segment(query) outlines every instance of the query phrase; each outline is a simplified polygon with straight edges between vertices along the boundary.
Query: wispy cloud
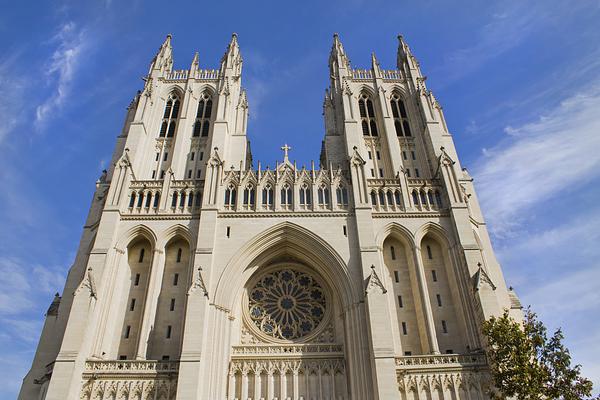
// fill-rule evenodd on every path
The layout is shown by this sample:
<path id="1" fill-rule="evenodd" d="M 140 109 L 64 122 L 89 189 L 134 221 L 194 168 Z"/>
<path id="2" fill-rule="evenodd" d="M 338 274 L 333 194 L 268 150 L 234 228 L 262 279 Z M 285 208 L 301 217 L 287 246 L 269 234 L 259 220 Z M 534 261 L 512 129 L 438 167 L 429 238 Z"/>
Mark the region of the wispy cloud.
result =
<path id="1" fill-rule="evenodd" d="M 20 315 L 33 309 L 36 305 L 35 300 L 38 296 L 47 297 L 63 288 L 64 281 L 63 268 L 52 268 L 39 265 L 32 265 L 20 259 L 13 257 L 0 257 L 0 320 L 4 320 L 4 316 Z M 11 321 L 16 321 L 12 317 Z"/>
<path id="2" fill-rule="evenodd" d="M 488 62 L 504 54 L 520 45 L 533 34 L 551 25 L 558 20 L 574 14 L 585 5 L 568 2 L 561 4 L 556 3 L 551 7 L 544 1 L 532 1 L 524 2 L 516 0 L 510 0 L 497 3 L 491 11 L 488 21 L 473 36 L 473 42 L 461 48 L 451 50 L 440 69 L 445 77 L 444 83 L 448 83 L 467 76 Z"/>
<path id="3" fill-rule="evenodd" d="M 2 144 L 9 134 L 17 125 L 23 112 L 22 108 L 23 104 L 22 93 L 25 86 L 25 81 L 22 76 L 15 72 L 18 53 L 14 53 L 0 63 L 0 118 L 3 122 L 0 125 L 0 144 Z"/>
<path id="4" fill-rule="evenodd" d="M 479 195 L 488 219 L 492 222 L 495 234 L 501 234 L 511 228 L 514 216 L 525 211 L 535 204 L 552 198 L 560 193 L 573 189 L 600 175 L 600 158 L 596 155 L 600 145 L 600 84 L 590 89 L 572 96 L 553 109 L 549 110 L 536 121 L 516 127 L 505 127 L 507 138 L 497 147 L 485 150 L 484 155 L 474 169 Z"/>
<path id="5" fill-rule="evenodd" d="M 56 111 L 61 109 L 68 97 L 71 89 L 71 84 L 75 77 L 82 53 L 86 45 L 86 40 L 85 31 L 78 28 L 74 22 L 67 22 L 62 25 L 57 33 L 50 42 L 57 46 L 51 57 L 50 63 L 46 67 L 45 75 L 49 83 L 54 86 L 52 94 L 41 104 L 36 109 L 35 123 L 37 128 L 43 127 L 46 122 Z"/>
<path id="6" fill-rule="evenodd" d="M 600 366 L 597 361 L 600 356 L 600 347 L 594 345 L 590 337 L 597 339 L 600 337 L 600 324 L 597 319 L 589 317 L 600 313 L 600 294 L 596 287 L 600 277 L 600 248 L 596 245 L 600 239 L 600 208 L 578 210 L 581 214 L 570 217 L 562 223 L 536 233 L 521 231 L 518 240 L 501 241 L 499 248 L 498 255 L 503 264 L 509 282 L 516 286 L 524 304 L 531 305 L 551 331 L 561 326 L 565 333 L 567 345 L 571 351 L 575 363 L 582 364 L 584 375 L 594 380 L 596 392 L 600 392 Z"/>

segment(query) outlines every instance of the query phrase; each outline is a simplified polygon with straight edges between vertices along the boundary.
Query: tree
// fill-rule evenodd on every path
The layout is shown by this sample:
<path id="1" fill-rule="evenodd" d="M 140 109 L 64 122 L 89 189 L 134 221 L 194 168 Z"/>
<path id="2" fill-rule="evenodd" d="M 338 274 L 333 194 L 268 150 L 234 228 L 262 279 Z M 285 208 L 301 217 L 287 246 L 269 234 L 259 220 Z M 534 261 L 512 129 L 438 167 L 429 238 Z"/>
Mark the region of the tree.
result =
<path id="1" fill-rule="evenodd" d="M 569 351 L 562 342 L 564 338 L 561 329 L 556 330 L 552 336 L 548 338 L 547 329 L 534 312 L 527 308 L 522 324 L 510 317 L 507 309 L 501 317 L 492 317 L 483 323 L 482 331 L 487 339 L 487 356 L 489 360 L 494 389 L 489 394 L 495 399 L 515 398 L 521 400 L 538 400 L 553 399 L 576 400 L 590 397 L 592 393 L 592 381 L 580 375 L 580 365 L 571 366 L 571 357 Z"/>

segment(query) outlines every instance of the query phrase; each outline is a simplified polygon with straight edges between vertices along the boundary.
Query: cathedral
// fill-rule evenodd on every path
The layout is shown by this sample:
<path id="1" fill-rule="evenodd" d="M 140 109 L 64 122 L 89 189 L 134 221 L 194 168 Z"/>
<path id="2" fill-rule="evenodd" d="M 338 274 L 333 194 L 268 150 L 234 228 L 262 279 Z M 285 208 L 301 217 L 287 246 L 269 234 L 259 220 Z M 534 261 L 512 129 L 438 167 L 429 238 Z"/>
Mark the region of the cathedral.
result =
<path id="1" fill-rule="evenodd" d="M 488 399 L 490 377 L 480 328 L 482 321 L 507 309 L 517 319 L 521 312 L 520 300 L 506 284 L 492 247 L 469 173 L 462 168 L 440 104 L 428 88 L 418 62 L 402 36 L 398 36 L 397 69 L 383 69 L 373 54 L 370 69 L 353 69 L 338 35 L 334 35 L 329 60 L 330 84 L 323 101 L 324 133 L 318 165 L 300 166 L 290 160 L 290 146 L 281 142 L 281 160 L 269 167 L 253 161 L 247 133 L 249 104 L 242 82 L 242 54 L 234 33 L 217 70 L 200 68 L 197 53 L 188 69 L 175 70 L 169 34 L 151 62 L 142 90 L 132 99 L 108 169 L 98 180 L 78 250 L 63 291 L 49 306 L 35 356 L 18 397 L 23 400 L 105 399 L 118 400 L 297 400 Z"/>

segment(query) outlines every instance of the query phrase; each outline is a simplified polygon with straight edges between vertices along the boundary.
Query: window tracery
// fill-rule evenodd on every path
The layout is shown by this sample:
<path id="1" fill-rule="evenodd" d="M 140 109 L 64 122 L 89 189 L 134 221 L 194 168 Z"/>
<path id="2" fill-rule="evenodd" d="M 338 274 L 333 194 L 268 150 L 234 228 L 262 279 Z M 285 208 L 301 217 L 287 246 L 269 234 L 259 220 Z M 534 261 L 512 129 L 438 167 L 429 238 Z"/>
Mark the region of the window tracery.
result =
<path id="1" fill-rule="evenodd" d="M 175 94 L 170 94 L 167 100 L 164 113 L 160 131 L 159 136 L 162 137 L 166 137 L 170 138 L 174 136 L 175 131 L 180 107 L 180 101 L 179 97 Z"/>
<path id="2" fill-rule="evenodd" d="M 361 119 L 361 123 L 363 135 L 368 136 L 378 136 L 378 132 L 373 103 L 369 96 L 365 94 L 362 94 L 359 99 L 359 110 Z"/>
<path id="3" fill-rule="evenodd" d="M 324 319 L 328 305 L 326 295 L 323 287 L 311 274 L 292 267 L 288 267 L 264 274 L 248 291 L 248 306 L 247 310 L 250 321 L 264 334 L 275 339 L 284 340 L 292 340 L 304 337 L 314 332 Z"/>
<path id="4" fill-rule="evenodd" d="M 405 105 L 403 101 L 398 94 L 393 94 L 390 103 L 392 109 L 392 113 L 394 120 L 395 129 L 398 136 L 408 137 L 412 136 L 409 123 Z"/>
<path id="5" fill-rule="evenodd" d="M 212 111 L 212 99 L 209 93 L 205 92 L 202 95 L 198 105 L 196 119 L 194 124 L 193 137 L 207 137 L 209 132 L 210 126 L 210 122 Z"/>

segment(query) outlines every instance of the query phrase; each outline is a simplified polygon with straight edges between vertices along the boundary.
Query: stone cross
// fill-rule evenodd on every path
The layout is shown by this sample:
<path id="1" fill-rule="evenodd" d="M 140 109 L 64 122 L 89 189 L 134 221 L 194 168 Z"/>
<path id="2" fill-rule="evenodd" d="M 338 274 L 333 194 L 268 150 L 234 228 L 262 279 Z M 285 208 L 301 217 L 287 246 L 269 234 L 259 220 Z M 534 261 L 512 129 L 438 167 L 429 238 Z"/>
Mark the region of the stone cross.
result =
<path id="1" fill-rule="evenodd" d="M 282 148 L 280 149 L 284 151 L 284 162 L 288 161 L 288 151 L 292 149 L 291 147 L 287 145 L 287 143 L 283 145 L 285 146 L 280 147 Z"/>

